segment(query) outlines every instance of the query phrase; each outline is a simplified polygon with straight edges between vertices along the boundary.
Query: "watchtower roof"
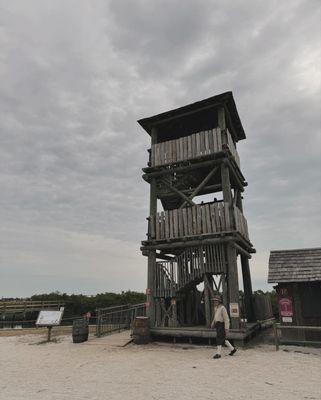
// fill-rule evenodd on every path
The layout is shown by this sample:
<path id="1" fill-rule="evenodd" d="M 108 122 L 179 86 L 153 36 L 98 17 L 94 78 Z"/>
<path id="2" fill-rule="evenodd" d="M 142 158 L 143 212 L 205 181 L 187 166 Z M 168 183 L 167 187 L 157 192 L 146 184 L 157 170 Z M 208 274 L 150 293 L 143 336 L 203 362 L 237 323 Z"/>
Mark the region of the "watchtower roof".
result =
<path id="1" fill-rule="evenodd" d="M 138 122 L 148 134 L 151 134 L 151 128 L 157 126 L 158 130 L 158 141 L 168 140 L 187 135 L 198 130 L 208 130 L 218 125 L 212 110 L 221 106 L 224 108 L 228 117 L 227 123 L 229 128 L 232 130 L 236 141 L 241 140 L 246 138 L 245 133 L 235 103 L 232 92 L 230 91 L 181 107 L 149 117 L 138 120 Z"/>
<path id="2" fill-rule="evenodd" d="M 271 251 L 269 261 L 268 283 L 285 282 L 298 282 L 317 281 L 321 281 L 321 248 L 308 248 L 304 249 Z"/>

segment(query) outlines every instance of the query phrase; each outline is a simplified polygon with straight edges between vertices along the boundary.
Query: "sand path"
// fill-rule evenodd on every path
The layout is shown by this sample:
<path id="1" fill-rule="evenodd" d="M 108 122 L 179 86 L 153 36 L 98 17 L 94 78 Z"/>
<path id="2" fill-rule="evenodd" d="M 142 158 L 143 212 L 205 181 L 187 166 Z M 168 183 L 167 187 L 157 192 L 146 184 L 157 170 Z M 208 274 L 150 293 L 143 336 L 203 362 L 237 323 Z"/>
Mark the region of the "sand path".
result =
<path id="1" fill-rule="evenodd" d="M 121 347 L 125 340 L 125 334 L 121 334 L 117 340 L 117 335 L 109 338 L 94 339 L 82 344 L 73 344 L 70 336 L 58 336 L 58 343 L 38 344 L 42 338 L 36 335 L 0 337 L 0 400 L 80 400 L 155 399 L 159 400 L 202 399 L 274 400 L 279 399 L 288 400 L 321 399 L 321 349 L 289 348 L 285 351 L 276 352 L 273 346 L 263 345 L 245 350 L 239 350 L 234 357 L 226 356 L 219 360 L 213 360 L 211 356 L 213 352 L 211 348 L 186 345 L 176 345 L 155 343 L 143 346 L 128 345 Z"/>

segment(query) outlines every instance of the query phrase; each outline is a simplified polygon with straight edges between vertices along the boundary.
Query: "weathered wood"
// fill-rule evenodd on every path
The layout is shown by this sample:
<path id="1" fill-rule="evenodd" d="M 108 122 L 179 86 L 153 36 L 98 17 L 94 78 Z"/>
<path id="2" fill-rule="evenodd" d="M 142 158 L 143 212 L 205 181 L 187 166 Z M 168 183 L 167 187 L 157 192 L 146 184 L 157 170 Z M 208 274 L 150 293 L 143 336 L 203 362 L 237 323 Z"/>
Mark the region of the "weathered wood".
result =
<path id="1" fill-rule="evenodd" d="M 237 260 L 237 256 L 235 248 L 231 243 L 227 245 L 228 269 L 228 289 L 229 303 L 235 303 L 239 304 L 239 292 L 238 279 Z M 240 317 L 231 317 L 231 329 L 238 329 L 240 326 Z"/>
<path id="2" fill-rule="evenodd" d="M 250 322 L 254 322 L 255 320 L 254 310 L 253 305 L 253 295 L 251 279 L 249 264 L 249 259 L 241 253 L 241 263 L 243 282 L 244 294 L 244 298 L 246 313 L 247 321 Z"/>
<path id="3" fill-rule="evenodd" d="M 218 167 L 215 167 L 203 180 L 196 188 L 189 197 L 191 201 L 196 195 L 200 192 L 200 191 L 208 182 L 211 179 L 218 169 Z M 182 208 L 186 205 L 186 201 L 184 201 L 184 203 L 179 207 Z"/>
<path id="4" fill-rule="evenodd" d="M 211 298 L 210 291 L 208 287 L 208 283 L 207 280 L 204 279 L 204 297 L 205 307 L 206 325 L 208 327 L 210 327 L 212 321 L 211 320 Z"/>
<path id="5" fill-rule="evenodd" d="M 219 107 L 217 112 L 218 114 L 218 127 L 219 127 L 221 131 L 222 144 L 226 145 L 227 143 L 226 126 L 225 111 L 223 107 Z"/>
<path id="6" fill-rule="evenodd" d="M 166 179 L 162 179 L 162 181 L 166 187 L 167 187 L 172 191 L 182 197 L 185 201 L 186 202 L 192 205 L 196 204 L 187 196 L 181 191 L 179 190 L 168 182 Z"/>

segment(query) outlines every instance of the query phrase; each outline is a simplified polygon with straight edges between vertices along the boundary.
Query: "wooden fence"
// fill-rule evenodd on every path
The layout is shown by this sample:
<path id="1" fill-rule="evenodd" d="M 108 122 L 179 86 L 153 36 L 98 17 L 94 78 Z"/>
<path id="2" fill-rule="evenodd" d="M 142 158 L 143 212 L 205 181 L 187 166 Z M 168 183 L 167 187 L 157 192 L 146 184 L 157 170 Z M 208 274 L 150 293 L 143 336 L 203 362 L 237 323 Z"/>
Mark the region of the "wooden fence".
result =
<path id="1" fill-rule="evenodd" d="M 64 303 L 66 302 L 57 300 L 51 301 L 43 301 L 21 300 L 0 300 L 0 315 L 12 314 L 16 314 L 39 311 L 45 309 L 58 309 L 66 304 Z"/>
<path id="2" fill-rule="evenodd" d="M 248 231 L 246 219 L 240 210 L 235 205 L 234 209 L 235 219 L 235 226 L 230 217 L 229 203 L 220 202 L 212 203 L 200 204 L 189 207 L 185 207 L 181 209 L 168 210 L 157 213 L 155 217 L 149 217 L 149 233 L 150 239 L 162 240 L 207 234 L 238 230 L 244 237 L 248 239 Z"/>
<path id="3" fill-rule="evenodd" d="M 313 331 L 320 332 L 321 334 L 321 327 L 319 326 L 297 326 L 281 325 L 280 323 L 276 323 L 273 325 L 274 335 L 274 339 L 277 352 L 279 349 L 280 341 L 281 343 L 282 344 L 287 344 L 282 342 L 280 339 L 278 331 L 282 332 L 282 330 L 306 331 Z M 319 341 L 311 341 L 307 340 L 301 341 L 291 339 L 293 340 L 289 340 L 289 344 L 306 345 L 316 345 L 320 348 L 321 342 Z"/>
<path id="4" fill-rule="evenodd" d="M 213 128 L 215 129 L 200 132 L 174 140 L 166 141 L 152 145 L 151 150 L 151 165 L 152 167 L 175 163 L 200 157 L 211 154 L 217 153 L 223 151 L 222 136 L 220 128 Z M 229 131 L 227 131 L 227 146 L 234 157 L 237 164 L 239 165 L 239 157 L 233 140 Z"/>

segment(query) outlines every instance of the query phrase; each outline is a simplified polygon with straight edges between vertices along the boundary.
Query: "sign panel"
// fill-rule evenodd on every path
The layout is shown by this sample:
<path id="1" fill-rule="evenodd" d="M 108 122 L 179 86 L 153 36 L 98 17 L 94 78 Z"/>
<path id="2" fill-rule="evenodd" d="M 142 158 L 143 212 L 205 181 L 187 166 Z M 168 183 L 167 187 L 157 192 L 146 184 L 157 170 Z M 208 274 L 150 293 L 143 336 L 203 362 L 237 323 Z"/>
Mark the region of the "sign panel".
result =
<path id="1" fill-rule="evenodd" d="M 239 304 L 237 303 L 230 303 L 230 316 L 233 317 L 239 317 Z"/>
<path id="2" fill-rule="evenodd" d="M 292 299 L 289 297 L 284 297 L 279 299 L 279 304 L 280 316 L 283 317 L 292 317 L 293 315 L 293 308 Z"/>
<path id="3" fill-rule="evenodd" d="M 292 323 L 292 317 L 282 317 L 282 322 L 287 323 Z"/>
<path id="4" fill-rule="evenodd" d="M 36 322 L 36 325 L 41 326 L 52 326 L 59 325 L 61 321 L 63 313 L 63 307 L 60 311 L 54 310 L 44 310 L 40 311 Z"/>

